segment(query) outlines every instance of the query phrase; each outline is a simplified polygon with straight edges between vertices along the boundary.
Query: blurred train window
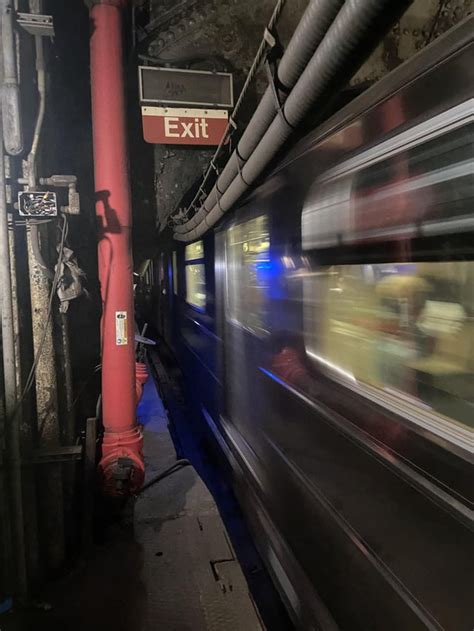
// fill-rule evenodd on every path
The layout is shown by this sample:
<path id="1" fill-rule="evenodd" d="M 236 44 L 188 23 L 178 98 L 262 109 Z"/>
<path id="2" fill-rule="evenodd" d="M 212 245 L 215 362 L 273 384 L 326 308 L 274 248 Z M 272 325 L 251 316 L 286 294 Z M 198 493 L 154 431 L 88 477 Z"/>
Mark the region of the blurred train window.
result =
<path id="1" fill-rule="evenodd" d="M 356 176 L 353 193 L 354 228 L 356 232 L 424 222 L 437 224 L 466 216 L 470 219 L 474 194 L 474 123 L 444 134 L 361 170 Z M 384 213 L 380 212 L 380 204 L 384 204 Z"/>
<path id="2" fill-rule="evenodd" d="M 320 366 L 348 381 L 366 383 L 394 396 L 403 404 L 434 413 L 464 427 L 474 428 L 474 261 L 460 261 L 334 266 L 320 269 L 304 278 L 305 314 L 305 336 L 308 355 Z"/>
<path id="3" fill-rule="evenodd" d="M 333 176 L 330 171 L 322 180 L 315 182 L 306 199 L 302 219 L 302 240 L 304 249 L 331 247 L 341 242 L 351 243 L 364 242 L 367 238 L 385 241 L 403 236 L 418 235 L 427 236 L 474 229 L 472 210 L 474 195 L 474 124 L 468 124 L 427 140 L 422 140 L 414 146 L 401 145 L 395 154 L 388 155 L 379 148 L 372 148 L 356 157 L 349 159 L 346 167 L 339 165 L 340 173 Z M 349 164 L 356 158 L 361 162 L 360 166 Z"/>
<path id="4" fill-rule="evenodd" d="M 229 228 L 227 235 L 227 312 L 230 319 L 256 333 L 264 333 L 267 329 L 267 300 L 268 276 L 270 268 L 270 247 L 268 227 L 268 220 L 266 216 L 261 216 Z"/>
<path id="5" fill-rule="evenodd" d="M 173 292 L 176 296 L 178 293 L 178 279 L 177 258 L 177 253 L 175 249 L 172 254 L 172 262 L 173 284 Z"/>
<path id="6" fill-rule="evenodd" d="M 138 275 L 141 289 L 149 293 L 152 289 L 154 284 L 154 278 L 153 259 L 145 259 L 141 264 L 138 271 Z"/>
<path id="7" fill-rule="evenodd" d="M 202 240 L 191 244 L 185 247 L 185 261 L 192 261 L 199 260 L 204 258 L 204 246 Z"/>
<path id="8" fill-rule="evenodd" d="M 192 306 L 199 309 L 204 310 L 206 306 L 206 288 L 205 275 L 204 252 L 204 246 L 202 240 L 188 245 L 185 249 L 185 267 L 186 289 L 186 302 Z"/>
<path id="9" fill-rule="evenodd" d="M 147 290 L 151 291 L 153 287 L 154 283 L 154 271 L 151 258 L 150 260 L 149 258 L 145 273 L 144 280 Z"/>

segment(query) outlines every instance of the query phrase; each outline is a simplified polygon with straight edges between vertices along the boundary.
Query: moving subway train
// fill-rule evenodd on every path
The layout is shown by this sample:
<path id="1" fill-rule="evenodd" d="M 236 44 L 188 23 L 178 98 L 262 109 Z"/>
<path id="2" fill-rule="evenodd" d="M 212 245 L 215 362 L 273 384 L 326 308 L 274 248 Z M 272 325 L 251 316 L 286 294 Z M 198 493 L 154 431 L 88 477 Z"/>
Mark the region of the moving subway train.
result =
<path id="1" fill-rule="evenodd" d="M 237 492 L 266 564 L 299 629 L 395 630 L 440 629 L 471 631 L 473 627 L 472 465 L 474 413 L 474 106 L 473 20 L 469 20 L 443 37 L 352 102 L 297 145 L 234 213 L 200 241 L 185 245 L 168 240 L 148 275 L 152 284 L 153 318 L 166 343 L 172 348 L 190 384 L 192 401 L 211 429 L 234 469 Z"/>

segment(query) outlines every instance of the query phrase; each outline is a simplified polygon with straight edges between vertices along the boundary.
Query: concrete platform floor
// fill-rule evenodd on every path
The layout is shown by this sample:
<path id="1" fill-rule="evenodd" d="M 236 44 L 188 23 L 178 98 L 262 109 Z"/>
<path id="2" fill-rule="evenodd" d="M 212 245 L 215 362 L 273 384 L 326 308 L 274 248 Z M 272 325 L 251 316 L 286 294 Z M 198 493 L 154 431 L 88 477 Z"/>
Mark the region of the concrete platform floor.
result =
<path id="1" fill-rule="evenodd" d="M 258 631 L 262 626 L 242 572 L 213 498 L 193 467 L 188 465 L 146 490 L 136 501 L 134 513 L 135 538 L 143 553 L 141 579 L 145 585 L 146 599 L 141 628 L 145 631 L 159 628 L 180 631 L 205 631 L 209 630 Z M 160 400 L 157 398 L 153 382 L 148 382 L 138 416 L 144 425 L 144 431 L 147 480 L 176 462 L 176 452 L 167 427 L 168 419 Z"/>

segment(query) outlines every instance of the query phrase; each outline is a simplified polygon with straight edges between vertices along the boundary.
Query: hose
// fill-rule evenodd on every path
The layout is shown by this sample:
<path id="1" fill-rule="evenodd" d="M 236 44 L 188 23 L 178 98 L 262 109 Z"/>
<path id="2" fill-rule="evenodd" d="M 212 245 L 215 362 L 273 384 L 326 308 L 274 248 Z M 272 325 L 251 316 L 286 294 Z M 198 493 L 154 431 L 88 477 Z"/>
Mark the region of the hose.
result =
<path id="1" fill-rule="evenodd" d="M 191 466 L 191 462 L 186 459 L 179 459 L 171 466 L 167 469 L 153 477 L 145 484 L 141 488 L 135 495 L 136 497 L 155 484 L 176 472 L 187 466 Z"/>
<path id="2" fill-rule="evenodd" d="M 278 110 L 277 96 L 282 105 L 288 93 L 293 87 L 317 48 L 345 0 L 312 0 L 305 11 L 278 65 L 277 78 L 279 88 L 276 96 L 274 92 L 272 86 L 268 86 L 256 110 L 238 143 L 237 148 L 232 154 L 219 177 L 200 210 L 190 221 L 183 225 L 175 225 L 174 230 L 178 233 L 184 233 L 197 226 L 205 216 L 207 212 L 211 210 L 220 191 L 225 191 L 232 182 L 245 162 L 249 158 L 276 115 Z M 234 109 L 233 117 L 237 114 Z"/>
<path id="3" fill-rule="evenodd" d="M 311 109 L 327 106 L 328 99 L 349 80 L 375 47 L 380 39 L 411 3 L 411 0 L 404 0 L 395 3 L 390 0 L 347 0 L 331 25 L 318 48 L 288 96 L 281 113 L 276 114 L 261 140 L 230 185 L 222 193 L 208 214 L 203 217 L 202 208 L 199 212 L 199 224 L 188 222 L 183 226 L 188 231 L 182 234 L 175 233 L 175 239 L 182 241 L 191 241 L 200 237 L 222 217 L 251 186 L 289 139 L 293 132 L 293 128 L 298 126 Z"/>

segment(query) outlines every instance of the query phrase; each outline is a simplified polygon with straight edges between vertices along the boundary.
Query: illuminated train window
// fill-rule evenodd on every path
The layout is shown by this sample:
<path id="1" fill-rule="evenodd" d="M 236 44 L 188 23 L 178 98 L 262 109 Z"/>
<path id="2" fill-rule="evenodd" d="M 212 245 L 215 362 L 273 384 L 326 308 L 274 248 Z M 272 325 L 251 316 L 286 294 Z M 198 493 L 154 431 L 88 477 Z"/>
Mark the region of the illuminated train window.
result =
<path id="1" fill-rule="evenodd" d="M 206 306 L 206 286 L 205 275 L 204 252 L 204 246 L 202 240 L 188 245 L 185 249 L 185 267 L 186 289 L 186 302 L 197 309 L 204 310 Z"/>
<path id="2" fill-rule="evenodd" d="M 176 296 L 178 293 L 178 273 L 177 258 L 177 254 L 176 250 L 172 252 L 172 263 L 173 285 L 173 292 Z"/>
<path id="3" fill-rule="evenodd" d="M 429 414 L 450 420 L 450 425 L 472 429 L 474 425 L 474 261 L 455 261 L 334 266 L 323 268 L 304 279 L 306 344 L 308 355 L 322 367 L 350 384 L 364 383 L 384 393 L 382 397 L 393 396 L 406 408 L 412 407 L 420 414 Z"/>
<path id="4" fill-rule="evenodd" d="M 270 246 L 267 216 L 261 216 L 230 228 L 227 233 L 226 249 L 227 263 L 227 314 L 230 319 L 255 333 L 261 333 L 266 332 L 268 319 L 267 314 L 267 294 L 270 265 Z"/>

